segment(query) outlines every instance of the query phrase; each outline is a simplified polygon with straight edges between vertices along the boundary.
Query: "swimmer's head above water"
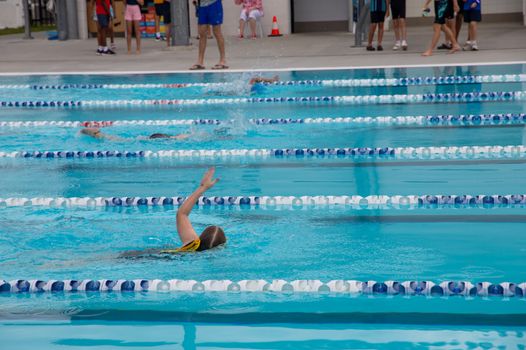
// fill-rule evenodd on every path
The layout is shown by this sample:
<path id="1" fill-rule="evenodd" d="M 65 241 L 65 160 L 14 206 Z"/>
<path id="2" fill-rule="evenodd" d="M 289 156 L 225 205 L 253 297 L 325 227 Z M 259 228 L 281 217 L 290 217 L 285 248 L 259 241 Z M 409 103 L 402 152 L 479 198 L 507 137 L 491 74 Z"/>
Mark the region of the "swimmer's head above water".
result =
<path id="1" fill-rule="evenodd" d="M 198 246 L 197 251 L 201 251 L 210 249 L 226 243 L 226 237 L 224 232 L 222 228 L 218 226 L 208 226 L 201 234 L 199 237 L 200 241 L 199 248 Z"/>
<path id="2" fill-rule="evenodd" d="M 81 135 L 82 134 L 96 138 L 101 138 L 102 136 L 101 132 L 99 128 L 84 128 L 80 130 Z"/>

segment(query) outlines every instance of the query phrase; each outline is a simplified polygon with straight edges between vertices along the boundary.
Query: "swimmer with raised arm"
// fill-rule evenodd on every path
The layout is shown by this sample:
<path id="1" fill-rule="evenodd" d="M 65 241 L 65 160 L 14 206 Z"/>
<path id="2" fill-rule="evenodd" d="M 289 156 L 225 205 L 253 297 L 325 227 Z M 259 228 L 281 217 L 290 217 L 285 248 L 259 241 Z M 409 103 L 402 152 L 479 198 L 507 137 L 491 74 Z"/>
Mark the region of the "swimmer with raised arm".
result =
<path id="1" fill-rule="evenodd" d="M 108 134 L 101 132 L 99 128 L 92 127 L 88 128 L 81 129 L 80 133 L 84 135 L 90 136 L 97 139 L 112 141 L 127 141 L 128 139 Z M 145 137 L 138 137 L 141 139 L 167 139 L 184 140 L 189 138 L 191 136 L 188 134 L 184 134 L 172 135 L 161 133 L 155 133 Z"/>
<path id="2" fill-rule="evenodd" d="M 200 197 L 208 190 L 214 186 L 219 181 L 218 177 L 214 179 L 215 167 L 212 167 L 207 170 L 202 179 L 199 186 L 183 203 L 179 208 L 176 215 L 176 224 L 177 232 L 182 243 L 182 246 L 178 248 L 150 249 L 139 251 L 129 251 L 120 255 L 120 257 L 129 258 L 145 257 L 149 255 L 166 255 L 187 252 L 196 252 L 210 249 L 226 243 L 226 237 L 222 228 L 217 226 L 209 226 L 198 236 L 189 218 L 190 213 Z"/>

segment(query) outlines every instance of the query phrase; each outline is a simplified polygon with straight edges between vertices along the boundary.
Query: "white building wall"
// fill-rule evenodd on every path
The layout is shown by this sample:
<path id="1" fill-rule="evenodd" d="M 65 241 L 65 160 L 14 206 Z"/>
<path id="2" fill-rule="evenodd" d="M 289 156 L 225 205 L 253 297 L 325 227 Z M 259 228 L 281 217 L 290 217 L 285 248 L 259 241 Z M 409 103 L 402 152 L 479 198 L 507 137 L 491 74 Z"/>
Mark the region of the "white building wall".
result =
<path id="1" fill-rule="evenodd" d="M 23 12 L 22 0 L 0 0 L 0 29 L 7 28 L 13 28 L 20 27 L 24 25 Z"/>
<path id="2" fill-rule="evenodd" d="M 330 21 L 346 21 L 349 17 L 349 0 L 331 0 L 327 1 L 311 0 L 294 0 L 294 20 L 297 22 L 307 22 Z"/>

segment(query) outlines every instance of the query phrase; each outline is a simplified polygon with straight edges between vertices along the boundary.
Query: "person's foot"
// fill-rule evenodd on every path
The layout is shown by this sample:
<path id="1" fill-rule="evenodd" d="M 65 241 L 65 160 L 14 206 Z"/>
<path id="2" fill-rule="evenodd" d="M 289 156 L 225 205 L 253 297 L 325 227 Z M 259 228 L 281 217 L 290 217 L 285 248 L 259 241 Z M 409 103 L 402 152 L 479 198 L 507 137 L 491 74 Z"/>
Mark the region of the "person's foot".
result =
<path id="1" fill-rule="evenodd" d="M 257 39 L 257 35 L 255 34 L 254 33 L 251 37 L 252 40 L 256 40 Z"/>
<path id="2" fill-rule="evenodd" d="M 128 50 L 127 53 L 129 55 L 133 54 L 132 53 L 131 50 Z"/>
<path id="3" fill-rule="evenodd" d="M 103 54 L 103 50 L 101 49 L 97 49 L 96 54 L 100 56 Z"/>
<path id="4" fill-rule="evenodd" d="M 240 39 L 244 39 L 244 35 L 242 34 L 241 34 L 237 37 Z"/>
<path id="5" fill-rule="evenodd" d="M 451 45 L 446 43 L 442 43 L 441 45 L 436 48 L 439 50 L 451 50 L 452 48 L 452 46 Z"/>
<path id="6" fill-rule="evenodd" d="M 155 39 L 157 41 L 161 41 L 161 35 L 160 34 L 156 34 Z"/>
<path id="7" fill-rule="evenodd" d="M 212 67 L 211 69 L 216 70 L 222 70 L 227 69 L 230 67 L 225 64 L 226 63 L 221 62 L 217 64 Z"/>
<path id="8" fill-rule="evenodd" d="M 456 52 L 461 50 L 461 48 L 458 44 L 451 47 L 453 48 L 448 52 L 448 54 L 452 54 Z"/>
<path id="9" fill-rule="evenodd" d="M 110 49 L 106 49 L 108 50 L 105 50 L 101 53 L 104 55 L 115 55 L 115 52 Z"/>
<path id="10" fill-rule="evenodd" d="M 432 50 L 427 50 L 421 54 L 421 56 L 426 57 L 432 56 L 433 52 L 432 54 Z"/>
<path id="11" fill-rule="evenodd" d="M 471 49 L 472 51 L 476 51 L 480 50 L 478 48 L 478 46 L 476 42 L 472 42 Z"/>
<path id="12" fill-rule="evenodd" d="M 383 49 L 382 45 L 378 45 L 377 47 L 377 51 L 383 51 Z"/>
<path id="13" fill-rule="evenodd" d="M 406 41 L 404 39 L 402 42 L 402 47 L 403 51 L 407 51 L 408 47 L 408 45 Z"/>
<path id="14" fill-rule="evenodd" d="M 397 51 L 401 49 L 401 45 L 400 42 L 397 41 L 393 47 L 393 50 L 396 51 Z"/>
<path id="15" fill-rule="evenodd" d="M 139 49 L 137 49 L 136 52 L 137 55 L 140 55 L 141 54 L 141 50 Z"/>
<path id="16" fill-rule="evenodd" d="M 188 69 L 191 70 L 204 70 L 205 68 L 205 66 L 201 64 L 194 64 L 193 66 Z"/>
<path id="17" fill-rule="evenodd" d="M 462 46 L 463 51 L 468 51 L 472 50 L 472 45 L 471 41 L 466 41 L 466 42 L 463 47 Z"/>
<path id="18" fill-rule="evenodd" d="M 372 45 L 368 45 L 366 48 L 367 51 L 375 51 L 376 50 Z"/>

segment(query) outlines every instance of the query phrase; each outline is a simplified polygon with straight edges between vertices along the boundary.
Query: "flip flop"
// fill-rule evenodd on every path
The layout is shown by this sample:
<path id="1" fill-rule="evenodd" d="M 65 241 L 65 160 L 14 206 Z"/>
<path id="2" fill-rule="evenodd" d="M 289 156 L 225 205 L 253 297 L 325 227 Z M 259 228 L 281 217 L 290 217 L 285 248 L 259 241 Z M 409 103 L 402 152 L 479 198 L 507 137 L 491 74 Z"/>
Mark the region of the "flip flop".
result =
<path id="1" fill-rule="evenodd" d="M 227 69 L 230 67 L 224 64 L 216 64 L 216 65 L 211 68 L 211 69 L 216 70 L 220 70 Z"/>
<path id="2" fill-rule="evenodd" d="M 204 70 L 205 68 L 205 66 L 198 64 L 194 64 L 193 66 L 188 69 L 191 70 Z"/>

